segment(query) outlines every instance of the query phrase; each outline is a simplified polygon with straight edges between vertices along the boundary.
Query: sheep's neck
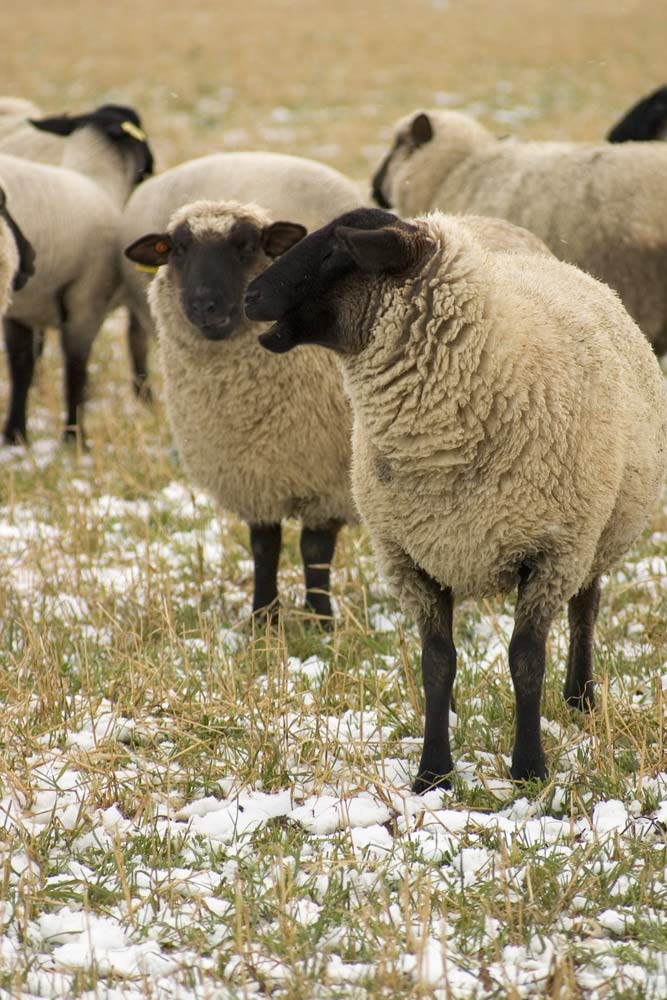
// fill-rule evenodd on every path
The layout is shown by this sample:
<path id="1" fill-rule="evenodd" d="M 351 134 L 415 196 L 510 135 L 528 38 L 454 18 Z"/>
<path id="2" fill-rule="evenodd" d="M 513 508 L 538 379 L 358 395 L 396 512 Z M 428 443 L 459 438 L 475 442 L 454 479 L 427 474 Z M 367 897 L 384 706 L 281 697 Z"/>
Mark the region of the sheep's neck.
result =
<path id="1" fill-rule="evenodd" d="M 92 127 L 85 127 L 76 131 L 67 141 L 62 166 L 83 174 L 99 185 L 118 208 L 123 207 L 132 189 L 133 183 L 132 175 L 134 164 L 122 155 L 118 149 L 96 129 Z"/>
<path id="2" fill-rule="evenodd" d="M 475 280 L 458 273 L 448 282 L 436 264 L 399 298 L 394 294 L 380 309 L 368 347 L 358 357 L 343 360 L 347 389 L 352 402 L 355 419 L 384 454 L 411 464 L 451 466 L 468 464 L 484 437 L 484 421 L 494 401 L 488 387 L 494 381 L 488 368 L 492 363 L 485 349 L 490 330 L 485 314 L 485 299 Z"/>

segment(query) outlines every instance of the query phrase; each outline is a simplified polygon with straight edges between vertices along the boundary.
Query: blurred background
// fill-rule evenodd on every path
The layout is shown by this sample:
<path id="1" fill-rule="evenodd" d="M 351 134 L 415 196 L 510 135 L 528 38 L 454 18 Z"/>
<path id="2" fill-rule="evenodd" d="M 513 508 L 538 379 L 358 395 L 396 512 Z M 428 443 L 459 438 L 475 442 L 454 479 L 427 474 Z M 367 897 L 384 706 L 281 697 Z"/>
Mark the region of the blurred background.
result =
<path id="1" fill-rule="evenodd" d="M 107 101 L 135 104 L 141 115 L 162 169 L 185 158 L 217 150 L 264 148 L 321 158 L 358 178 L 367 178 L 386 145 L 395 118 L 419 106 L 444 106 L 467 110 L 498 130 L 538 138 L 602 139 L 609 127 L 637 98 L 667 80 L 667 3 L 656 0 L 415 0 L 395 3 L 378 0 L 198 0 L 194 3 L 126 0 L 104 5 L 81 0 L 49 5 L 40 0 L 24 0 L 4 25 L 0 92 L 32 99 L 47 111 L 76 110 Z"/>

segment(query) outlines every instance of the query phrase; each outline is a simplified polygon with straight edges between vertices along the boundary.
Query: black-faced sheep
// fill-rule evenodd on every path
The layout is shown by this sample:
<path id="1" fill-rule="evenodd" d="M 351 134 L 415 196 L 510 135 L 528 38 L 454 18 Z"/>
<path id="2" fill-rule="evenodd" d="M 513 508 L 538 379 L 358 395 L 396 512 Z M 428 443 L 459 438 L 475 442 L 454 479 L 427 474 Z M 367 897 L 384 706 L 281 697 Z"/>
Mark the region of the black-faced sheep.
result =
<path id="1" fill-rule="evenodd" d="M 268 212 L 255 206 L 221 202 L 198 202 L 176 211 L 166 231 L 141 238 L 127 249 L 128 258 L 138 264 L 159 269 L 148 293 L 158 333 L 168 415 L 177 449 L 188 473 L 224 507 L 249 524 L 255 571 L 253 611 L 271 614 L 277 606 L 277 574 L 283 518 L 296 517 L 302 522 L 301 549 L 305 572 L 307 608 L 319 617 L 330 618 L 329 569 L 340 524 L 356 519 L 349 482 L 351 416 L 334 357 L 307 350 L 288 359 L 277 359 L 261 349 L 256 338 L 263 328 L 248 322 L 243 311 L 243 296 L 248 282 L 305 232 L 303 226 L 272 224 Z"/>
<path id="2" fill-rule="evenodd" d="M 601 575 L 623 554 L 644 526 L 663 482 L 667 450 L 667 401 L 659 367 L 648 344 L 612 291 L 577 269 L 544 254 L 489 250 L 465 219 L 435 213 L 406 223 L 383 211 L 366 209 L 346 214 L 297 244 L 248 287 L 246 314 L 257 321 L 277 321 L 260 340 L 270 351 L 285 352 L 298 345 L 325 346 L 338 355 L 353 410 L 353 494 L 388 583 L 420 626 L 426 715 L 424 745 L 415 790 L 446 784 L 452 768 L 447 716 L 457 662 L 452 630 L 454 598 L 518 591 L 509 662 L 516 698 L 516 733 L 511 770 L 514 779 L 544 778 L 546 771 L 540 735 L 540 703 L 549 626 L 561 607 L 568 602 L 571 635 L 564 696 L 580 709 L 593 706 L 592 647 Z"/>
<path id="3" fill-rule="evenodd" d="M 501 141 L 482 125 L 464 114 L 450 111 L 431 111 L 412 114 L 398 124 L 394 145 L 373 178 L 373 194 L 378 203 L 407 217 L 436 208 L 455 213 L 472 213 L 504 218 L 537 234 L 559 259 L 575 264 L 616 290 L 659 356 L 667 352 L 667 212 L 663 195 L 667 170 L 667 143 L 607 144 Z"/>

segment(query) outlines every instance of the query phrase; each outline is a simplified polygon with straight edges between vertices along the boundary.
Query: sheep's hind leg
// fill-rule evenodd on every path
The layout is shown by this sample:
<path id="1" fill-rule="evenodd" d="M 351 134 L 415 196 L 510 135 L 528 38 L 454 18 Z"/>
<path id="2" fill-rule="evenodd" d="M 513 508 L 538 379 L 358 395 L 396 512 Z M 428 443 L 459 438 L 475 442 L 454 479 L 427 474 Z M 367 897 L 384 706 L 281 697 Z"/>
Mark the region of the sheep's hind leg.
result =
<path id="1" fill-rule="evenodd" d="M 425 730 L 422 754 L 417 777 L 412 787 L 414 792 L 422 793 L 433 787 L 450 788 L 451 783 L 448 777 L 453 768 L 449 739 L 449 712 L 452 701 L 452 691 L 456 673 L 456 650 L 453 639 L 453 594 L 450 588 L 441 588 L 424 574 L 424 580 L 429 582 L 434 588 L 436 615 L 420 623 L 420 631 L 422 639 L 422 676 L 425 699 Z"/>
<path id="2" fill-rule="evenodd" d="M 85 445 L 83 426 L 83 412 L 87 382 L 87 368 L 94 335 L 92 337 L 86 332 L 83 336 L 78 332 L 65 326 L 61 331 L 61 342 L 65 363 L 66 420 L 63 437 L 66 442 L 79 442 Z"/>
<path id="3" fill-rule="evenodd" d="M 278 612 L 279 607 L 277 585 L 277 575 L 281 546 L 281 523 L 272 524 L 249 524 L 250 541 L 254 564 L 254 581 L 253 616 L 259 619 L 264 618 L 272 620 Z"/>
<path id="4" fill-rule="evenodd" d="M 3 433 L 5 443 L 14 444 L 27 439 L 26 427 L 27 423 L 27 398 L 33 377 L 35 362 L 35 346 L 32 329 L 13 319 L 5 319 L 3 325 L 11 388 L 9 410 Z"/>
<path id="5" fill-rule="evenodd" d="M 599 609 L 600 593 L 600 580 L 597 576 L 589 585 L 570 599 L 568 606 L 570 638 L 564 696 L 568 704 L 583 711 L 592 711 L 594 706 L 593 659 L 593 640 L 594 628 Z"/>
<path id="6" fill-rule="evenodd" d="M 330 594 L 330 571 L 338 533 L 341 526 L 341 522 L 333 521 L 326 525 L 315 529 L 303 526 L 300 539 L 300 548 L 304 569 L 306 594 L 305 601 L 306 609 L 323 620 L 331 620 L 333 617 Z"/>
<path id="7" fill-rule="evenodd" d="M 546 645 L 551 617 L 529 598 L 538 577 L 538 571 L 522 566 L 515 617 L 515 624 L 509 648 L 509 664 L 515 692 L 516 706 L 516 730 L 511 769 L 512 778 L 518 781 L 547 778 L 547 773 L 541 741 L 540 710 L 541 697 L 546 661 Z"/>

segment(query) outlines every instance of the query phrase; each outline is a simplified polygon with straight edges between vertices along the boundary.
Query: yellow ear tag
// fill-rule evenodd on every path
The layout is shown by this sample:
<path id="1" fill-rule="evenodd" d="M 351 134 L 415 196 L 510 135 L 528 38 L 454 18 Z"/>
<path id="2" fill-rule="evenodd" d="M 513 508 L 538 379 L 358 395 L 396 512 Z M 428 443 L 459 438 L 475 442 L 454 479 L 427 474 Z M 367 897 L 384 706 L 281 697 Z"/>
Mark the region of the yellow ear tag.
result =
<path id="1" fill-rule="evenodd" d="M 147 265 L 138 263 L 133 264 L 137 270 L 140 271 L 153 274 L 159 270 L 158 266 Z"/>
<path id="2" fill-rule="evenodd" d="M 125 121 L 121 123 L 120 128 L 132 137 L 139 141 L 144 142 L 148 141 L 146 135 L 140 128 L 130 121 Z"/>

